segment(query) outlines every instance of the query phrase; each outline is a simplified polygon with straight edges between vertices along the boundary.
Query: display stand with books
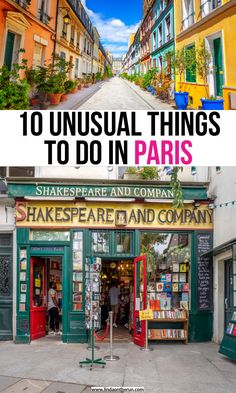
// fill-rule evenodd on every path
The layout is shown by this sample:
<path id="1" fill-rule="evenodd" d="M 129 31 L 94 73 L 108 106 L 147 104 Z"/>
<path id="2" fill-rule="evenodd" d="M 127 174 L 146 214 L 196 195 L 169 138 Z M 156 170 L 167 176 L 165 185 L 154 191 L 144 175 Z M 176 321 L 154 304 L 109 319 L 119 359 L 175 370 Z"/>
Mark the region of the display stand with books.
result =
<path id="1" fill-rule="evenodd" d="M 154 329 L 150 328 L 150 323 L 149 323 L 148 338 L 150 340 L 168 340 L 183 341 L 186 345 L 188 342 L 188 311 L 183 309 L 177 309 L 179 310 L 163 311 L 165 310 L 157 311 L 153 311 L 153 319 L 149 320 L 149 322 L 156 322 L 159 324 L 167 323 L 171 326 L 167 328 L 161 328 L 159 327 Z M 180 328 L 175 328 L 173 324 L 180 324 L 183 326 Z"/>
<path id="2" fill-rule="evenodd" d="M 226 328 L 225 334 L 221 343 L 220 347 L 219 352 L 231 358 L 232 359 L 236 360 L 236 311 L 234 311 L 230 321 L 229 322 Z"/>
<path id="3" fill-rule="evenodd" d="M 184 262 L 182 258 L 171 258 L 170 262 L 166 261 L 158 264 L 156 270 L 148 284 L 147 293 L 147 307 L 153 311 L 153 319 L 149 321 L 149 327 L 148 336 L 149 340 L 177 341 L 183 341 L 186 345 L 188 342 L 188 315 L 190 296 L 189 276 L 190 268 L 190 263 L 187 258 Z"/>

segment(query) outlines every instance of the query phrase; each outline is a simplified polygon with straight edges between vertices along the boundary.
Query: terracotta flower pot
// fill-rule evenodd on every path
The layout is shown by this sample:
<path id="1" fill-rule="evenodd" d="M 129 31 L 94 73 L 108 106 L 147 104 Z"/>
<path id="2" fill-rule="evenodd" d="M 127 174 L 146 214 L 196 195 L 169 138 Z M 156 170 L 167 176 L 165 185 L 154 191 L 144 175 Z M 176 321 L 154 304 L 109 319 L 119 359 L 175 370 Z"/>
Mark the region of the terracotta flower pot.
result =
<path id="1" fill-rule="evenodd" d="M 31 100 L 30 101 L 32 106 L 38 106 L 40 102 L 39 98 L 31 98 Z"/>
<path id="2" fill-rule="evenodd" d="M 60 102 L 62 94 L 60 93 L 52 93 L 48 94 L 48 97 L 52 105 L 58 105 Z"/>
<path id="3" fill-rule="evenodd" d="M 78 90 L 81 90 L 82 86 L 83 85 L 78 84 L 80 85 L 77 86 Z"/>
<path id="4" fill-rule="evenodd" d="M 60 101 L 62 102 L 67 101 L 68 97 L 68 95 L 66 94 L 62 94 Z"/>
<path id="5" fill-rule="evenodd" d="M 72 89 L 70 93 L 74 94 L 78 91 L 78 87 L 74 87 L 76 88 Z"/>

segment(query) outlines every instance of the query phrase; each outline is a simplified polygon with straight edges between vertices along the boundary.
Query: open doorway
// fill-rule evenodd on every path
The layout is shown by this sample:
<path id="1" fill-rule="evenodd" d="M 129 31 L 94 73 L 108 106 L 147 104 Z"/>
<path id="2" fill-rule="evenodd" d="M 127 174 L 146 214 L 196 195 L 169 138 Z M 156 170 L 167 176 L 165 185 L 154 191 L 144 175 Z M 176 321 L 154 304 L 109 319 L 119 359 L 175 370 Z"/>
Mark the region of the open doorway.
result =
<path id="1" fill-rule="evenodd" d="M 30 335 L 32 340 L 47 336 L 50 337 L 60 337 L 62 333 L 62 257 L 48 257 L 31 257 L 30 288 Z"/>
<path id="2" fill-rule="evenodd" d="M 132 341 L 133 325 L 133 260 L 128 259 L 122 260 L 112 260 L 102 260 L 101 283 L 101 324 L 102 328 L 105 328 L 109 313 L 109 311 L 113 311 L 113 339 L 116 341 Z"/>

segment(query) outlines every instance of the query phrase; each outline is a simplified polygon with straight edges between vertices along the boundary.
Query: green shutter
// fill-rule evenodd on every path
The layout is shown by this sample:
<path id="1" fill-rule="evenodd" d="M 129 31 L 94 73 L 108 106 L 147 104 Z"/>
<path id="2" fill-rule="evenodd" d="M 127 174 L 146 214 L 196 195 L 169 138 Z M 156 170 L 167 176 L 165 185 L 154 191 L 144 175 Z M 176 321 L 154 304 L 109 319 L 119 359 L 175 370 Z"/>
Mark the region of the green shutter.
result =
<path id="1" fill-rule="evenodd" d="M 12 63 L 13 53 L 15 38 L 15 34 L 11 32 L 8 32 L 7 36 L 5 52 L 4 63 L 9 69 L 11 69 Z"/>
<path id="2" fill-rule="evenodd" d="M 215 78 L 216 92 L 217 96 L 222 96 L 223 94 L 223 85 L 224 81 L 223 74 L 223 66 L 222 51 L 221 38 L 218 38 L 213 41 L 214 45 L 214 56 L 215 74 Z"/>
<path id="3" fill-rule="evenodd" d="M 194 66 L 190 68 L 186 67 L 186 82 L 195 83 L 196 83 L 196 64 L 194 64 Z M 195 49 L 195 44 L 192 45 L 187 47 L 186 46 L 186 51 Z"/>

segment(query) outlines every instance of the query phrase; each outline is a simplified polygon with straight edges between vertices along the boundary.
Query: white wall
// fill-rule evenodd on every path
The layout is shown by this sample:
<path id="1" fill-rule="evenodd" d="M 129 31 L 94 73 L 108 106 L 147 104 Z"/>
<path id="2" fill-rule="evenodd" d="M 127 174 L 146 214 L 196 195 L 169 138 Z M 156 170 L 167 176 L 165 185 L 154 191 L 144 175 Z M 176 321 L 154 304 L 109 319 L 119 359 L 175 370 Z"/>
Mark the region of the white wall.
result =
<path id="1" fill-rule="evenodd" d="M 234 205 L 230 204 L 228 206 L 224 206 L 223 204 L 228 203 L 226 202 L 236 201 L 236 171 L 236 167 L 221 167 L 220 173 L 216 173 L 215 167 L 210 167 L 210 179 L 211 181 L 209 189 L 209 194 L 216 197 L 214 203 L 217 205 L 221 204 L 223 206 L 214 209 L 214 247 L 218 246 L 236 237 L 236 202 Z"/>
<path id="2" fill-rule="evenodd" d="M 37 167 L 37 173 L 38 177 L 44 178 L 71 179 L 81 180 L 88 179 L 94 180 L 101 179 L 118 179 L 118 167 L 102 167 L 98 166 L 96 167 L 77 167 L 78 169 L 74 167 Z"/>

